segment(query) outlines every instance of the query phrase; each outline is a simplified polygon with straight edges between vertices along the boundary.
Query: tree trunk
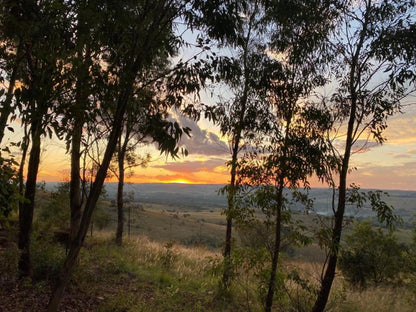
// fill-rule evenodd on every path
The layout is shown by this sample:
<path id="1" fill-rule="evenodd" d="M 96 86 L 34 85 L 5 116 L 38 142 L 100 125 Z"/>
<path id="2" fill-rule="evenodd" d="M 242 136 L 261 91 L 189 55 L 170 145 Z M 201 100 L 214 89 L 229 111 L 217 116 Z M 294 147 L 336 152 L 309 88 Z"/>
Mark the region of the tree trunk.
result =
<path id="1" fill-rule="evenodd" d="M 19 207 L 19 247 L 21 254 L 18 266 L 19 268 L 19 274 L 21 277 L 32 276 L 32 267 L 30 255 L 30 239 L 32 228 L 33 215 L 35 202 L 35 198 L 37 177 L 40 159 L 41 143 L 40 136 L 41 138 L 40 124 L 40 120 L 32 122 L 32 144 L 29 159 L 25 192 L 24 196 L 26 201 Z"/>
<path id="2" fill-rule="evenodd" d="M 112 156 L 116 148 L 117 143 L 121 130 L 122 121 L 131 92 L 135 75 L 131 75 L 137 72 L 140 65 L 140 60 L 138 59 L 133 66 L 130 75 L 130 81 L 126 82 L 126 88 L 119 98 L 117 104 L 113 122 L 113 126 L 109 137 L 101 166 L 99 166 L 95 180 L 92 186 L 86 202 L 80 225 L 79 230 L 70 248 L 68 255 L 65 260 L 63 267 L 60 271 L 56 285 L 49 302 L 47 312 L 53 312 L 57 311 L 65 289 L 70 277 L 78 255 L 83 243 L 91 221 L 93 212 L 101 193 L 102 188 Z"/>
<path id="3" fill-rule="evenodd" d="M 332 232 L 332 236 L 330 250 L 327 267 L 321 283 L 321 287 L 316 301 L 313 308 L 312 312 L 323 312 L 328 300 L 333 281 L 334 280 L 339 250 L 339 245 L 341 237 L 343 220 L 345 209 L 346 200 L 347 178 L 352 147 L 354 140 L 354 129 L 356 120 L 357 100 L 357 94 L 355 88 L 355 84 L 356 78 L 355 73 L 355 69 L 358 63 L 359 52 L 362 45 L 363 37 L 361 42 L 358 46 L 356 54 L 354 56 L 351 67 L 350 76 L 350 86 L 351 104 L 346 139 L 344 155 L 341 168 L 339 184 L 339 193 L 337 210 L 334 216 L 334 226 Z"/>
<path id="4" fill-rule="evenodd" d="M 80 173 L 81 167 L 80 162 L 82 133 L 85 120 L 85 115 L 84 111 L 88 102 L 89 66 L 91 55 L 88 42 L 89 30 L 86 26 L 85 16 L 82 12 L 87 5 L 86 1 L 79 1 L 79 5 L 77 31 L 78 47 L 77 51 L 78 65 L 76 72 L 76 84 L 75 101 L 72 113 L 74 118 L 73 125 L 73 131 L 71 143 L 71 170 L 70 193 L 70 241 L 72 242 L 75 238 L 79 227 L 82 214 L 82 208 L 83 198 L 81 188 L 81 182 Z"/>
<path id="5" fill-rule="evenodd" d="M 273 252 L 271 272 L 269 283 L 268 292 L 266 299 L 265 312 L 271 312 L 272 307 L 273 303 L 273 299 L 276 288 L 276 282 L 277 266 L 279 258 L 280 251 L 281 235 L 281 216 L 283 200 L 283 196 L 284 182 L 282 178 L 279 182 L 280 183 L 277 196 L 277 207 L 276 218 L 275 239 Z"/>
<path id="6" fill-rule="evenodd" d="M 81 214 L 82 202 L 81 186 L 80 171 L 80 153 L 82 133 L 83 122 L 81 117 L 77 115 L 74 125 L 72 137 L 71 162 L 71 169 L 70 192 L 70 242 L 74 241 L 79 228 L 82 212 Z"/>
<path id="7" fill-rule="evenodd" d="M 230 175 L 230 181 L 227 199 L 228 201 L 228 206 L 226 210 L 226 231 L 224 251 L 224 268 L 222 280 L 223 287 L 226 289 L 229 287 L 230 281 L 229 281 L 231 273 L 231 252 L 232 228 L 234 209 L 234 204 L 236 187 L 237 163 L 243 129 L 243 126 L 246 113 L 246 109 L 248 100 L 249 85 L 248 78 L 248 73 L 249 69 L 247 67 L 248 48 L 247 43 L 244 47 L 243 59 L 244 69 L 244 85 L 243 94 L 239 102 L 241 106 L 237 123 L 232 143 L 232 157 Z M 247 37 L 250 38 L 250 31 Z"/>
<path id="8" fill-rule="evenodd" d="M 124 206 L 123 198 L 124 182 L 124 167 L 125 149 L 125 145 L 124 144 L 118 156 L 118 162 L 119 174 L 117 196 L 117 206 L 118 218 L 116 234 L 116 241 L 117 245 L 121 246 L 122 244 L 122 240 L 124 224 L 124 214 L 123 210 Z"/>

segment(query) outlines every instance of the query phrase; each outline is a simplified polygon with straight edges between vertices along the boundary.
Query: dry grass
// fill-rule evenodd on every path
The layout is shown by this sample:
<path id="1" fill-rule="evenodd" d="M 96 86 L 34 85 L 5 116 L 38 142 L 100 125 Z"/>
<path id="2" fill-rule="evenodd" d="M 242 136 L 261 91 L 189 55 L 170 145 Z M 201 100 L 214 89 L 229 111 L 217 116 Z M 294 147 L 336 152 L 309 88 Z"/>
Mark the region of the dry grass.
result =
<path id="1" fill-rule="evenodd" d="M 79 266 L 74 273 L 73 281 L 68 290 L 66 302 L 74 302 L 74 309 L 88 301 L 91 311 L 229 311 L 262 311 L 262 293 L 264 285 L 254 271 L 241 267 L 228 294 L 223 294 L 218 287 L 220 276 L 211 274 L 213 268 L 212 259 L 222 262 L 220 252 L 201 247 L 186 247 L 177 243 L 170 244 L 153 241 L 146 236 L 139 236 L 126 240 L 121 248 L 113 243 L 113 232 L 100 231 L 95 233 L 94 238 L 88 238 L 80 256 Z M 351 312 L 355 311 L 384 312 L 396 311 L 401 312 L 414 311 L 414 294 L 404 286 L 395 288 L 383 287 L 369 289 L 361 292 L 350 288 L 339 273 L 334 283 L 327 309 L 332 312 Z M 283 258 L 279 268 L 285 273 L 297 272 L 299 280 L 287 279 L 284 286 L 276 296 L 274 311 L 310 311 L 320 279 L 321 263 L 309 261 Z M 17 288 L 25 291 L 4 293 L 8 296 L 14 296 L 12 300 L 8 300 L 9 307 L 20 307 L 24 303 L 42 306 L 34 303 L 38 298 L 46 300 L 37 293 L 44 293 L 46 297 L 49 291 L 46 284 L 38 284 Z M 54 255 L 51 249 L 50 258 Z M 20 300 L 22 304 L 14 304 Z"/>

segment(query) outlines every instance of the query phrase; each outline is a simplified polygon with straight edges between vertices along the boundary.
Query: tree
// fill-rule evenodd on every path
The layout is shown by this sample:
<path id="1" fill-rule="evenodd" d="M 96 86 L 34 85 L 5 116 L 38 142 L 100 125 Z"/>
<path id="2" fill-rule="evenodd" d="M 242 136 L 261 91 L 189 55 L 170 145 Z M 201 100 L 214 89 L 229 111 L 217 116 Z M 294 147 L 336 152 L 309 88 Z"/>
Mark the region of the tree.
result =
<path id="1" fill-rule="evenodd" d="M 343 150 L 339 152 L 340 162 L 338 172 L 338 198 L 334 213 L 334 222 L 331 233 L 330 250 L 328 260 L 325 264 L 324 273 L 322 277 L 320 290 L 313 309 L 314 312 L 323 311 L 327 302 L 334 277 L 337 262 L 347 195 L 347 178 L 350 167 L 350 158 L 354 152 L 353 147 L 361 148 L 359 139 L 367 140 L 371 137 L 377 142 L 382 143 L 385 139 L 382 132 L 387 126 L 388 117 L 399 111 L 401 106 L 401 101 L 411 91 L 407 82 L 415 77 L 408 62 L 414 58 L 414 47 L 410 47 L 408 43 L 402 42 L 400 37 L 394 35 L 414 26 L 414 1 L 376 1 L 366 0 L 364 1 L 347 1 L 342 9 L 339 26 L 331 42 L 336 56 L 333 62 L 334 68 L 334 78 L 338 84 L 334 93 L 327 104 L 332 105 L 336 120 L 347 123 Z"/>
<path id="2" fill-rule="evenodd" d="M 14 4 L 10 1 L 3 1 L 1 7 L 0 38 L 3 40 L 0 48 L 0 68 L 2 75 L 0 79 L 3 83 L 5 78 L 8 84 L 7 88 L 0 89 L 1 102 L 0 111 L 0 145 L 3 140 L 6 128 L 13 131 L 13 128 L 7 126 L 7 122 L 14 110 L 13 101 L 14 93 L 19 76 L 20 68 L 23 61 L 23 43 L 21 33 L 15 30 L 21 28 L 22 16 L 19 16 L 18 4 Z"/>
<path id="3" fill-rule="evenodd" d="M 398 279 L 398 274 L 404 269 L 404 260 L 402 254 L 405 250 L 403 246 L 399 244 L 392 231 L 389 231 L 385 234 L 381 228 L 373 229 L 371 222 L 363 222 L 361 223 L 355 223 L 352 233 L 346 236 L 345 241 L 345 247 L 342 246 L 339 261 L 339 267 L 345 277 L 352 285 L 364 288 L 371 284 L 376 285 Z"/>
<path id="4" fill-rule="evenodd" d="M 231 90 L 234 94 L 231 99 L 218 103 L 214 110 L 214 120 L 220 127 L 221 133 L 229 138 L 231 159 L 228 163 L 230 170 L 230 182 L 223 190 L 227 195 L 227 207 L 225 211 L 226 219 L 226 230 L 224 250 L 224 267 L 222 279 L 222 288 L 227 289 L 230 283 L 231 267 L 231 248 L 233 220 L 237 214 L 235 205 L 236 195 L 238 191 L 238 163 L 241 152 L 249 143 L 250 139 L 262 124 L 263 112 L 261 108 L 265 105 L 259 95 L 258 80 L 262 79 L 263 62 L 267 62 L 267 57 L 263 52 L 266 46 L 260 41 L 263 24 L 261 20 L 261 7 L 259 1 L 252 1 L 241 13 L 246 21 L 234 40 L 228 43 L 236 53 L 236 57 L 223 57 L 216 65 L 218 72 L 218 76 Z"/>
<path id="5" fill-rule="evenodd" d="M 72 65 L 69 73 L 69 77 L 74 79 L 68 79 L 67 86 L 69 90 L 75 89 L 69 101 L 69 106 L 63 114 L 64 117 L 70 125 L 71 131 L 67 132 L 66 139 L 71 149 L 70 190 L 69 194 L 70 202 L 70 241 L 73 241 L 79 228 L 82 210 L 83 200 L 80 171 L 81 167 L 80 161 L 82 153 L 81 149 L 84 126 L 88 119 L 93 119 L 96 112 L 91 99 L 93 91 L 91 90 L 94 83 L 92 78 L 98 66 L 93 66 L 97 61 L 100 46 L 97 40 L 97 26 L 99 19 L 99 15 L 96 9 L 99 4 L 95 1 L 74 1 L 72 9 L 75 14 L 75 25 L 73 31 L 75 35 L 74 46 L 70 62 Z M 90 111 L 94 113 L 86 113 Z"/>
<path id="6" fill-rule="evenodd" d="M 18 39 L 23 38 L 23 52 L 26 72 L 22 77 L 22 86 L 16 101 L 20 109 L 21 119 L 24 124 L 30 125 L 29 132 L 31 146 L 29 154 L 26 183 L 24 196 L 25 200 L 19 208 L 19 248 L 21 252 L 21 257 L 19 263 L 19 269 L 22 276 L 30 276 L 32 272 L 30 257 L 30 238 L 32 226 L 37 175 L 40 160 L 41 142 L 41 136 L 48 134 L 52 136 L 52 124 L 55 123 L 53 109 L 60 92 L 60 83 L 63 61 L 65 57 L 69 34 L 66 30 L 68 21 L 65 8 L 59 1 L 53 1 L 39 4 L 31 2 L 21 6 L 17 4 L 14 8 L 17 16 L 27 16 L 22 23 L 16 30 Z"/>
<path id="7" fill-rule="evenodd" d="M 241 175 L 244 182 L 256 188 L 256 203 L 272 222 L 274 230 L 273 246 L 271 252 L 271 268 L 267 294 L 265 300 L 265 311 L 271 311 L 276 287 L 277 268 L 282 240 L 282 224 L 288 220 L 288 201 L 285 194 L 285 188 L 296 189 L 303 186 L 308 189 L 308 178 L 314 174 L 323 180 L 327 180 L 329 168 L 334 164 L 331 152 L 331 144 L 325 137 L 333 125 L 328 110 L 324 105 L 318 106 L 307 100 L 314 89 L 326 83 L 324 75 L 326 50 L 325 39 L 336 15 L 331 4 L 325 1 L 312 2 L 267 2 L 265 19 L 271 21 L 269 28 L 271 32 L 270 42 L 267 46 L 270 60 L 263 70 L 262 95 L 269 103 L 266 131 L 258 133 L 257 144 L 241 163 Z"/>
<path id="8" fill-rule="evenodd" d="M 174 55 L 181 42 L 173 33 L 173 24 L 176 19 L 182 17 L 190 27 L 204 28 L 207 34 L 216 39 L 220 39 L 233 32 L 235 21 L 238 17 L 236 8 L 237 4 L 233 2 L 203 1 L 186 2 L 176 1 L 171 2 L 161 1 L 151 2 L 126 0 L 121 3 L 103 2 L 102 7 L 104 13 L 101 20 L 102 46 L 102 61 L 107 64 L 106 69 L 106 76 L 109 82 L 114 82 L 117 90 L 114 104 L 114 114 L 111 123 L 111 130 L 105 148 L 105 152 L 86 201 L 79 229 L 60 272 L 57 284 L 49 302 L 48 311 L 56 311 L 85 237 L 97 201 L 122 129 L 122 122 L 129 102 L 134 93 L 137 83 L 142 90 L 151 82 L 155 82 L 159 80 L 140 81 L 147 69 L 153 67 L 161 54 Z M 181 61 L 173 71 L 164 74 L 159 85 L 158 91 L 165 95 L 165 104 L 175 103 L 179 105 L 183 104 L 183 94 L 197 92 L 206 76 L 203 66 L 201 62 L 189 69 Z M 174 131 L 179 125 L 166 122 L 164 126 L 168 132 Z M 169 140 L 161 143 L 160 148 L 167 148 L 175 143 Z M 219 23 L 228 22 L 227 27 L 221 28 Z"/>
<path id="9" fill-rule="evenodd" d="M 285 193 L 285 188 L 296 189 L 301 186 L 308 188 L 308 178 L 314 174 L 324 180 L 328 169 L 325 161 L 330 150 L 325 135 L 332 124 L 329 116 L 313 106 L 303 104 L 302 97 L 307 96 L 310 90 L 302 84 L 307 78 L 300 74 L 311 71 L 292 70 L 296 68 L 295 64 L 285 64 L 284 78 L 271 84 L 269 91 L 270 100 L 274 110 L 274 118 L 270 120 L 271 131 L 267 132 L 267 141 L 262 139 L 257 151 L 250 153 L 242 163 L 242 176 L 254 186 L 265 185 L 256 190 L 256 201 L 274 227 L 273 247 L 271 251 L 271 271 L 265 305 L 265 311 L 271 311 L 276 285 L 277 267 L 281 247 L 282 233 L 282 225 L 284 220 L 288 220 L 288 203 Z"/>

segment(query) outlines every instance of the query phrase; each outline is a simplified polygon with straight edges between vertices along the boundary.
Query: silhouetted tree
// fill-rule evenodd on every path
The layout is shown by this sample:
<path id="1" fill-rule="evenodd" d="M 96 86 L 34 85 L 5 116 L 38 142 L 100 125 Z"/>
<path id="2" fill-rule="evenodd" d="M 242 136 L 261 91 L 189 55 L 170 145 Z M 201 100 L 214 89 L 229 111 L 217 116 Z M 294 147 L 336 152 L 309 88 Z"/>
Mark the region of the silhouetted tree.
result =
<path id="1" fill-rule="evenodd" d="M 334 72 L 333 76 L 337 83 L 336 89 L 326 105 L 332 105 L 337 121 L 346 122 L 345 129 L 346 133 L 343 149 L 339 151 L 340 159 L 340 165 L 338 171 L 338 199 L 334 211 L 334 222 L 331 233 L 330 250 L 328 259 L 325 263 L 324 273 L 322 277 L 320 290 L 313 309 L 314 312 L 323 311 L 326 305 L 334 277 L 337 262 L 346 202 L 347 188 L 347 177 L 350 170 L 350 159 L 353 153 L 353 149 L 358 143 L 361 138 L 367 139 L 371 137 L 377 142 L 381 143 L 385 140 L 383 136 L 383 131 L 387 126 L 388 117 L 399 111 L 401 106 L 401 100 L 407 96 L 414 88 L 408 84 L 409 79 L 414 81 L 414 67 L 409 67 L 412 61 L 414 66 L 414 45 L 410 46 L 407 40 L 415 21 L 414 10 L 414 1 L 380 1 L 364 0 L 362 1 L 345 1 L 341 14 L 340 23 L 331 41 L 336 57 L 333 62 Z M 400 34 L 408 34 L 401 38 Z M 362 144 L 357 149 L 363 148 Z"/>
<path id="2" fill-rule="evenodd" d="M 48 311 L 56 311 L 69 278 L 88 229 L 94 208 L 96 204 L 121 132 L 124 118 L 129 101 L 139 86 L 139 90 L 154 82 L 161 81 L 158 91 L 165 95 L 166 106 L 174 104 L 178 106 L 184 104 L 183 94 L 198 92 L 205 78 L 209 73 L 204 70 L 204 64 L 198 61 L 190 68 L 180 61 L 174 68 L 159 79 L 148 81 L 144 80 L 140 81 L 141 76 L 158 61 L 158 57 L 163 53 L 173 57 L 182 41 L 173 34 L 173 26 L 176 19 L 182 18 L 189 27 L 203 28 L 206 34 L 215 39 L 220 39 L 228 35 L 233 35 L 235 21 L 238 20 L 238 3 L 230 1 L 171 1 L 155 1 L 151 2 L 126 0 L 121 2 L 103 2 L 102 7 L 105 13 L 102 17 L 102 61 L 106 63 L 108 81 L 113 80 L 116 88 L 113 117 L 111 121 L 111 130 L 106 145 L 105 152 L 86 201 L 78 233 L 74 239 L 68 255 L 60 272 L 57 284 L 49 302 Z M 160 131 L 154 135 L 159 136 L 179 129 L 179 125 L 171 122 L 162 122 Z M 179 148 L 174 148 L 175 140 L 168 140 L 162 141 L 159 146 L 162 150 L 172 148 L 173 152 L 177 152 Z"/>

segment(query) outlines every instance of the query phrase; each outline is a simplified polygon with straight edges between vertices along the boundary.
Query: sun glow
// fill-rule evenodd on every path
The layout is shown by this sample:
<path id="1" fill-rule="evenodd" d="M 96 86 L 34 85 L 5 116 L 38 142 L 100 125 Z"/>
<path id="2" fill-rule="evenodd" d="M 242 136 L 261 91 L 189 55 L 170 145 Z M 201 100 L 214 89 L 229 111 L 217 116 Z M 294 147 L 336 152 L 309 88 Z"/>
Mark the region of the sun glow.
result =
<path id="1" fill-rule="evenodd" d="M 184 184 L 192 184 L 192 182 L 184 179 L 175 179 L 177 180 L 173 180 L 164 182 L 165 183 L 169 183 Z"/>

